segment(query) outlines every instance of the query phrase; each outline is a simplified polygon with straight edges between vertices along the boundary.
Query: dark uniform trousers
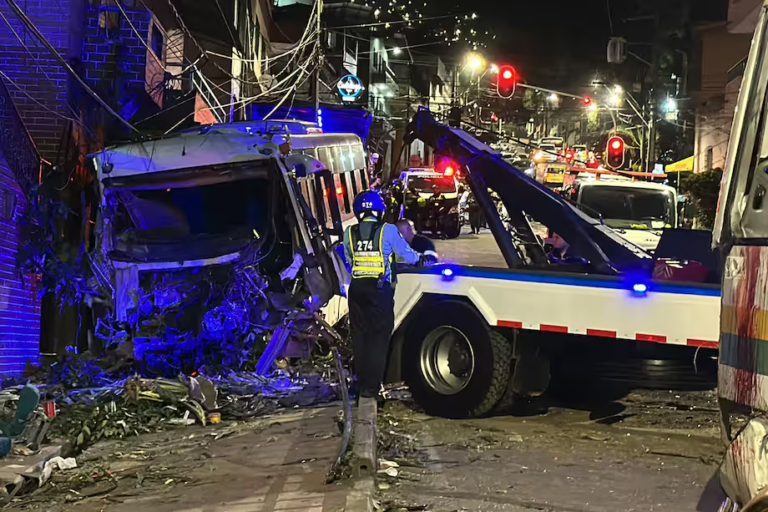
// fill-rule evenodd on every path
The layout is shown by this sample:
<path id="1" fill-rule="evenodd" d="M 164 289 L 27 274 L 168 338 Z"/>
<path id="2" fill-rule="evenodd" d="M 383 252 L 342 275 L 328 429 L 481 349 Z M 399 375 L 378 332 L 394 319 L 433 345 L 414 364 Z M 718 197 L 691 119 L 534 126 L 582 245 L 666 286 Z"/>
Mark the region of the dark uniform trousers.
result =
<path id="1" fill-rule="evenodd" d="M 377 278 L 357 278 L 352 280 L 348 293 L 350 324 L 355 360 L 355 371 L 358 381 L 359 396 L 365 398 L 374 398 L 378 396 L 385 373 L 390 339 L 394 328 L 394 287 L 389 283 L 384 283 L 380 289 Z"/>

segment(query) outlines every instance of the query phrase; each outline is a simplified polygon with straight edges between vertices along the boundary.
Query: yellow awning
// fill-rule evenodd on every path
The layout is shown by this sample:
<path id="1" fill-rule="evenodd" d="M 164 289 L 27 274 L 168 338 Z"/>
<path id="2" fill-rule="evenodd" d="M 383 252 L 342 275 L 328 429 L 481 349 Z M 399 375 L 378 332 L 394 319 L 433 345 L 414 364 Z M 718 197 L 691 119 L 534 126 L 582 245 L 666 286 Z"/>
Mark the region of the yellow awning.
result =
<path id="1" fill-rule="evenodd" d="M 670 164 L 665 167 L 665 171 L 668 173 L 672 172 L 676 172 L 693 171 L 694 160 L 693 156 L 687 158 L 677 162 Z"/>

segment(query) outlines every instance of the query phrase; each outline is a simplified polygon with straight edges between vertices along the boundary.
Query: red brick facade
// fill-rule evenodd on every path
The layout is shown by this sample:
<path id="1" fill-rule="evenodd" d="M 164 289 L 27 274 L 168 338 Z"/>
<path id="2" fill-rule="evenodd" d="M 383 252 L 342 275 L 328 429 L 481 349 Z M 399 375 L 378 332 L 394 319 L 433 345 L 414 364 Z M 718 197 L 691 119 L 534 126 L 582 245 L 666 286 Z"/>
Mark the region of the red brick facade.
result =
<path id="1" fill-rule="evenodd" d="M 42 157 L 51 161 L 55 160 L 66 123 L 60 116 L 74 117 L 67 105 L 68 75 L 64 69 L 44 46 L 25 26 L 5 2 L 1 2 L 0 9 L 6 20 L 0 19 L 0 68 L 13 82 L 6 85 Z M 68 58 L 75 54 L 79 55 L 79 48 L 71 48 L 77 40 L 70 31 L 70 22 L 77 17 L 78 0 L 27 0 L 18 4 L 63 57 Z M 10 29 L 5 20 L 11 24 Z"/>

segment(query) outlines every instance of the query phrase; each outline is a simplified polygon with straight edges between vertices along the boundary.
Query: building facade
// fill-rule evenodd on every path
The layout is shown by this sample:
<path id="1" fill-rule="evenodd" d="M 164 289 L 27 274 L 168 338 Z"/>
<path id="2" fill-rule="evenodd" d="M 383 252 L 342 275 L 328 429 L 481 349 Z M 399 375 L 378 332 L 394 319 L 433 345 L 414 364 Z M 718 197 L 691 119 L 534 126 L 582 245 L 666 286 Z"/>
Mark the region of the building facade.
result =
<path id="1" fill-rule="evenodd" d="M 38 363 L 40 351 L 40 315 L 39 280 L 37 275 L 22 271 L 16 263 L 23 241 L 23 218 L 28 206 L 27 199 L 33 187 L 37 184 L 41 166 L 40 157 L 15 105 L 3 78 L 0 78 L 0 375 L 21 375 L 28 363 Z"/>
<path id="2" fill-rule="evenodd" d="M 696 120 L 694 150 L 694 172 L 701 172 L 724 167 L 732 123 L 741 83 L 744 66 L 762 2 L 758 0 L 731 0 L 729 6 L 728 21 L 697 28 L 698 52 L 695 59 L 699 64 L 700 73 L 692 86 Z"/>
<path id="3" fill-rule="evenodd" d="M 255 74 L 259 41 L 253 0 L 221 0 L 203 5 L 193 0 L 60 0 L 53 2 L 43 0 L 0 2 L 0 120 L 3 124 L 0 145 L 0 373 L 18 373 L 27 359 L 36 360 L 40 351 L 61 353 L 76 340 L 91 339 L 80 327 L 80 319 L 89 317 L 84 305 L 61 306 L 52 292 L 38 299 L 39 275 L 24 275 L 16 261 L 20 248 L 26 241 L 20 226 L 27 204 L 38 194 L 29 182 L 58 183 L 56 199 L 75 212 L 88 211 L 87 196 L 89 179 L 85 156 L 106 146 L 142 135 L 155 135 L 201 122 L 221 122 L 244 117 L 243 99 L 262 89 Z M 77 215 L 57 223 L 54 252 L 66 263 L 75 264 L 79 247 L 87 243 L 89 230 Z"/>

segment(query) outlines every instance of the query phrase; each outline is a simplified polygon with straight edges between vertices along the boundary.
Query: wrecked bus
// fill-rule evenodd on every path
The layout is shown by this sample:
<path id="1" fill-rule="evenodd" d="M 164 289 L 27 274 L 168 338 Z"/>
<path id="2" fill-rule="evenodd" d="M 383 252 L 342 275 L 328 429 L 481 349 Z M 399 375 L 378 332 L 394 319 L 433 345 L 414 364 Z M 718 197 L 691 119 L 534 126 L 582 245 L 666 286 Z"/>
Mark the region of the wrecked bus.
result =
<path id="1" fill-rule="evenodd" d="M 352 134 L 291 133 L 288 127 L 258 121 L 206 126 L 159 139 L 108 148 L 90 157 L 98 186 L 99 207 L 94 220 L 96 240 L 90 258 L 94 278 L 101 292 L 93 311 L 99 310 L 96 335 L 111 342 L 117 337 L 131 338 L 138 358 L 139 342 L 163 346 L 172 343 L 191 343 L 194 339 L 268 333 L 298 307 L 316 314 L 322 305 L 326 321 L 332 325 L 346 314 L 346 303 L 341 296 L 348 275 L 334 248 L 342 239 L 343 227 L 354 219 L 351 206 L 355 193 L 368 187 L 363 142 Z"/>

